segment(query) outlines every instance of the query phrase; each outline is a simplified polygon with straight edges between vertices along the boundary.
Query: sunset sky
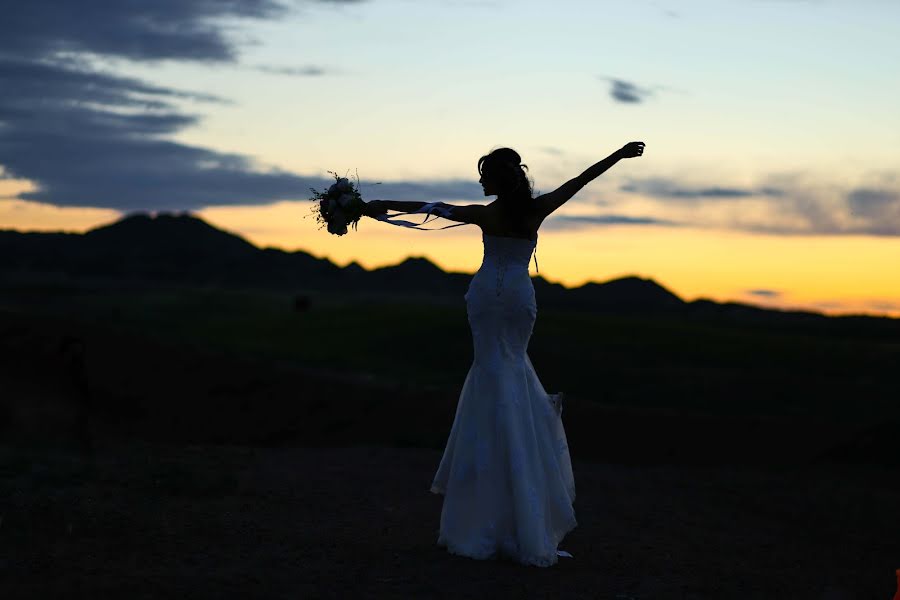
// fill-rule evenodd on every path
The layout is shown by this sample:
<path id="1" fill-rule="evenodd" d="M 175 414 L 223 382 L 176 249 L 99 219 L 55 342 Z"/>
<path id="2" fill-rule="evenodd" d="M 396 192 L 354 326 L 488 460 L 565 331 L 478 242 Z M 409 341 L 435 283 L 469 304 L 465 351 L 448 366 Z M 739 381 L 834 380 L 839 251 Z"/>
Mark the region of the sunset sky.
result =
<path id="1" fill-rule="evenodd" d="M 188 210 L 255 243 L 376 267 L 423 255 L 447 270 L 474 272 L 481 262 L 481 234 L 476 225 L 421 232 L 364 219 L 357 230 L 338 238 L 316 228 L 308 187 L 325 187 L 329 169 L 361 176 L 364 198 L 484 203 L 475 162 L 496 146 L 519 150 L 540 192 L 550 191 L 631 140 L 646 142 L 644 156 L 622 162 L 589 185 L 543 224 L 536 253 L 542 277 L 570 286 L 632 274 L 653 278 L 687 300 L 700 297 L 836 313 L 900 314 L 900 42 L 900 3 L 893 0 L 540 1 L 414 0 L 323 1 L 253 0 L 160 0 L 145 3 L 51 0 L 24 3 L 0 1 L 0 229 L 85 231 L 133 211 Z"/>

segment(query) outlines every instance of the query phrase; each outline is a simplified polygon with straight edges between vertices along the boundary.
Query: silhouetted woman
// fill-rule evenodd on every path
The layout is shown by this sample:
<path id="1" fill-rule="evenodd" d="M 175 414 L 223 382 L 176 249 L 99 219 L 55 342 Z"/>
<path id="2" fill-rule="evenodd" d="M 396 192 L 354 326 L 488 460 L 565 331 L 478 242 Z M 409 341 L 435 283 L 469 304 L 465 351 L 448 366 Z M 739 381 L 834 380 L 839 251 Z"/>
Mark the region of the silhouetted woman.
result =
<path id="1" fill-rule="evenodd" d="M 543 220 L 587 184 L 622 159 L 641 156 L 645 144 L 633 141 L 552 192 L 533 198 L 532 185 L 519 155 L 509 148 L 498 148 L 477 161 L 485 196 L 497 195 L 497 199 L 486 205 L 455 206 L 439 202 L 435 203 L 374 200 L 367 205 L 366 216 L 384 220 L 387 210 L 433 212 L 456 222 L 477 224 L 483 231 L 484 259 L 464 295 L 474 344 L 474 360 L 464 382 L 445 450 L 429 491 L 444 496 L 437 543 L 452 553 L 477 559 L 507 557 L 524 564 L 550 567 L 558 561 L 558 544 L 577 524 L 574 511 L 575 485 L 565 431 L 561 420 L 562 394 L 546 393 L 526 352 L 537 314 L 534 288 L 529 275 L 529 262 L 536 247 L 538 230 Z"/>

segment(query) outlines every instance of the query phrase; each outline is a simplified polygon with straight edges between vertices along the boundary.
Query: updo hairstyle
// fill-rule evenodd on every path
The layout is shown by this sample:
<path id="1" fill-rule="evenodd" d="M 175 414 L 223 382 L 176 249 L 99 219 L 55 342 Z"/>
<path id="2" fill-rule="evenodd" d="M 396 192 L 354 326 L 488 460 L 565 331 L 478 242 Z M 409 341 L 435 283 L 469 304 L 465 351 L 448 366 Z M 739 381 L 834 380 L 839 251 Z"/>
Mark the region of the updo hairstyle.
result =
<path id="1" fill-rule="evenodd" d="M 521 163 L 521 157 L 515 150 L 503 147 L 492 151 L 478 160 L 478 170 L 480 175 L 485 175 L 496 183 L 498 190 L 498 200 L 504 201 L 515 200 L 533 200 L 533 183 L 527 172 L 528 166 Z"/>

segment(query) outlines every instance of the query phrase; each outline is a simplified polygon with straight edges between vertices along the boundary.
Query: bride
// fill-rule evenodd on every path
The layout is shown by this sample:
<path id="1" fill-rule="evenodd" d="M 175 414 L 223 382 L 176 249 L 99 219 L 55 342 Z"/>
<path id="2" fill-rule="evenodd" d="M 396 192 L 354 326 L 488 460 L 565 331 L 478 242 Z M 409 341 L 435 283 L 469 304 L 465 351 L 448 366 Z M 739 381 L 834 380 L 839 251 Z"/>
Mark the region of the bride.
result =
<path id="1" fill-rule="evenodd" d="M 366 216 L 390 222 L 386 210 L 435 213 L 460 224 L 473 223 L 481 228 L 485 255 L 464 296 L 474 344 L 474 360 L 463 384 L 450 434 L 429 491 L 444 496 L 437 543 L 451 553 L 478 559 L 506 557 L 527 565 L 548 566 L 558 563 L 558 556 L 572 556 L 556 549 L 559 543 L 577 524 L 574 512 L 575 488 L 569 451 L 561 417 L 561 394 L 547 394 L 526 352 L 537 314 L 534 289 L 529 274 L 530 257 L 536 250 L 538 230 L 543 220 L 570 199 L 575 193 L 620 160 L 643 155 L 644 142 L 631 142 L 551 192 L 534 198 L 530 181 L 516 151 L 502 147 L 479 159 L 478 168 L 485 196 L 497 195 L 497 199 L 486 205 L 457 206 L 439 203 L 374 200 L 366 204 Z"/>

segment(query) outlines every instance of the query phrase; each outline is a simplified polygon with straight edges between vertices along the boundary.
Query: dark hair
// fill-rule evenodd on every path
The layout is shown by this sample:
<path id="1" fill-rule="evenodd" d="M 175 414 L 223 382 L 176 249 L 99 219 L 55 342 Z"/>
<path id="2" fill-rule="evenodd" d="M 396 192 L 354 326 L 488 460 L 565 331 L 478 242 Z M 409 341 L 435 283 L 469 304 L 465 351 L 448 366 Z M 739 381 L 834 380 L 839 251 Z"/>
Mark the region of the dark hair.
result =
<path id="1" fill-rule="evenodd" d="M 481 157 L 477 163 L 479 174 L 484 175 L 486 171 L 496 183 L 498 188 L 497 196 L 502 206 L 510 209 L 510 213 L 521 219 L 525 217 L 533 205 L 533 183 L 527 172 L 528 166 L 521 163 L 521 157 L 517 152 L 509 148 L 502 147 L 493 150 L 488 154 Z"/>

